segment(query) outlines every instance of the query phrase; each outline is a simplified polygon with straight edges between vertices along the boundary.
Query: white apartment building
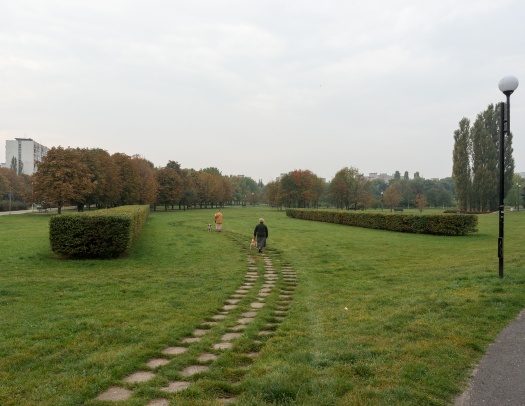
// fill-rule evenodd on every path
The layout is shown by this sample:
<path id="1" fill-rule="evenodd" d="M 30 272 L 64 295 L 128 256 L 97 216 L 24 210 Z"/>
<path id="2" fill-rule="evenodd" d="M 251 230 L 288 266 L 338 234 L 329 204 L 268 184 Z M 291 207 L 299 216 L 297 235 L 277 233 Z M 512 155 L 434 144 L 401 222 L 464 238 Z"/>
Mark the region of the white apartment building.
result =
<path id="1" fill-rule="evenodd" d="M 14 168 L 18 174 L 24 173 L 22 174 L 32 175 L 36 170 L 36 166 L 38 162 L 42 161 L 42 158 L 47 155 L 49 148 L 46 147 L 34 141 L 30 138 L 15 138 L 15 140 L 6 140 L 6 157 L 5 166 L 8 168 Z"/>

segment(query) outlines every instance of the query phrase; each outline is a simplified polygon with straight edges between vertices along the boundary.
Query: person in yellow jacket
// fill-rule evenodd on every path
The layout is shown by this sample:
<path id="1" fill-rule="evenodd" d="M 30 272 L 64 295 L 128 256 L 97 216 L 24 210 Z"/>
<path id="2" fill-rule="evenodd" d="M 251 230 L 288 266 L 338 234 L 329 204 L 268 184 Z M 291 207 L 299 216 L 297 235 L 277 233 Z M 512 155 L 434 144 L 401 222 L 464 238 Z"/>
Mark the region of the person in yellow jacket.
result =
<path id="1" fill-rule="evenodd" d="M 223 216 L 220 210 L 218 210 L 214 217 L 215 217 L 216 231 L 219 232 L 220 232 L 222 228 Z"/>

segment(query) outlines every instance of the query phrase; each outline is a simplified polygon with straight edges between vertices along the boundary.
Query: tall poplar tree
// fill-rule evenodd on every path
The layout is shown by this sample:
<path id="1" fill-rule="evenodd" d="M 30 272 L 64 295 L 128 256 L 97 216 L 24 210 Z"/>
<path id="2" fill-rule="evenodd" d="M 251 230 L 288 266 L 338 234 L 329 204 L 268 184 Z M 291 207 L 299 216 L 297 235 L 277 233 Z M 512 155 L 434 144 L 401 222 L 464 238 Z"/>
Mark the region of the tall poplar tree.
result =
<path id="1" fill-rule="evenodd" d="M 497 200 L 498 188 L 498 170 L 497 165 L 498 149 L 489 128 L 486 120 L 488 116 L 487 112 L 483 112 L 478 115 L 471 129 L 472 155 L 472 205 L 475 210 L 486 211 L 494 209 L 494 204 Z"/>
<path id="2" fill-rule="evenodd" d="M 478 114 L 474 123 L 471 127 L 468 119 L 464 118 L 460 121 L 460 128 L 454 132 L 453 169 L 453 175 L 455 186 L 457 203 L 461 210 L 474 209 L 484 211 L 488 210 L 492 211 L 497 210 L 499 198 L 499 144 L 501 123 L 500 122 L 500 106 L 490 104 L 487 109 Z M 504 151 L 505 163 L 505 172 L 504 176 L 505 194 L 511 189 L 514 170 L 514 165 L 512 141 L 512 134 L 506 134 Z"/>
<path id="3" fill-rule="evenodd" d="M 459 123 L 459 129 L 454 131 L 453 167 L 453 172 L 454 185 L 456 193 L 457 206 L 462 210 L 468 210 L 470 205 L 471 185 L 470 143 L 470 122 L 467 118 L 463 118 Z"/>

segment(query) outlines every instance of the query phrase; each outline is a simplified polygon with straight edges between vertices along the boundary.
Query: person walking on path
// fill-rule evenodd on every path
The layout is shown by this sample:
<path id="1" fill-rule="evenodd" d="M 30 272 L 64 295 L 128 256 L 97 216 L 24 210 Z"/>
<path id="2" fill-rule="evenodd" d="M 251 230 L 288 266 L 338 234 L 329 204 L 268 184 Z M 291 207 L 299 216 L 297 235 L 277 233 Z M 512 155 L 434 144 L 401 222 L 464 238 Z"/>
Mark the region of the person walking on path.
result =
<path id="1" fill-rule="evenodd" d="M 216 230 L 217 232 L 221 232 L 223 220 L 223 216 L 220 210 L 218 210 L 214 217 L 215 217 Z"/>
<path id="2" fill-rule="evenodd" d="M 259 254 L 260 253 L 264 252 L 262 250 L 266 245 L 266 240 L 268 237 L 268 230 L 267 226 L 264 224 L 264 220 L 265 219 L 261 218 L 259 220 L 259 224 L 255 227 L 254 232 L 254 237 L 257 241 L 257 246 L 259 250 Z"/>

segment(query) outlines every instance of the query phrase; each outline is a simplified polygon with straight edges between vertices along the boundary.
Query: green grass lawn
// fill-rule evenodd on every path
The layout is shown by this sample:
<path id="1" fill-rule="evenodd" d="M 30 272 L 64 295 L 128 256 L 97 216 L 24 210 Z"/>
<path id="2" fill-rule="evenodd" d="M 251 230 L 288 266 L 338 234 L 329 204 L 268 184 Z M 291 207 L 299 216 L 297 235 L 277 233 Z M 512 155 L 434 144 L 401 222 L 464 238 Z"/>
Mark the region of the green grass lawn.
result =
<path id="1" fill-rule="evenodd" d="M 248 362 L 233 351 L 220 357 L 208 374 L 201 377 L 193 389 L 171 396 L 173 404 L 212 405 L 219 393 L 236 395 L 241 405 L 289 404 L 318 405 L 448 405 L 465 387 L 469 374 L 501 329 L 525 307 L 525 262 L 521 250 L 525 220 L 525 212 L 507 212 L 505 219 L 505 278 L 499 279 L 497 254 L 498 214 L 479 216 L 479 233 L 464 237 L 446 237 L 395 233 L 290 219 L 281 211 L 258 207 L 224 208 L 223 233 L 206 233 L 206 225 L 211 222 L 215 209 L 151 213 L 140 240 L 128 257 L 115 260 L 63 261 L 51 255 L 48 233 L 49 214 L 0 216 L 0 405 L 104 405 L 94 397 L 138 369 L 168 345 L 175 345 L 224 305 L 224 301 L 241 285 L 247 268 L 246 251 L 259 216 L 265 217 L 269 230 L 267 253 L 279 263 L 292 265 L 299 280 L 289 314 L 272 337 L 263 344 L 260 356 Z M 158 387 L 176 376 L 176 369 L 190 362 L 193 352 L 174 360 L 150 383 L 142 384 L 131 400 L 117 404 L 142 405 L 159 396 Z M 241 380 L 237 369 L 244 370 Z"/>

